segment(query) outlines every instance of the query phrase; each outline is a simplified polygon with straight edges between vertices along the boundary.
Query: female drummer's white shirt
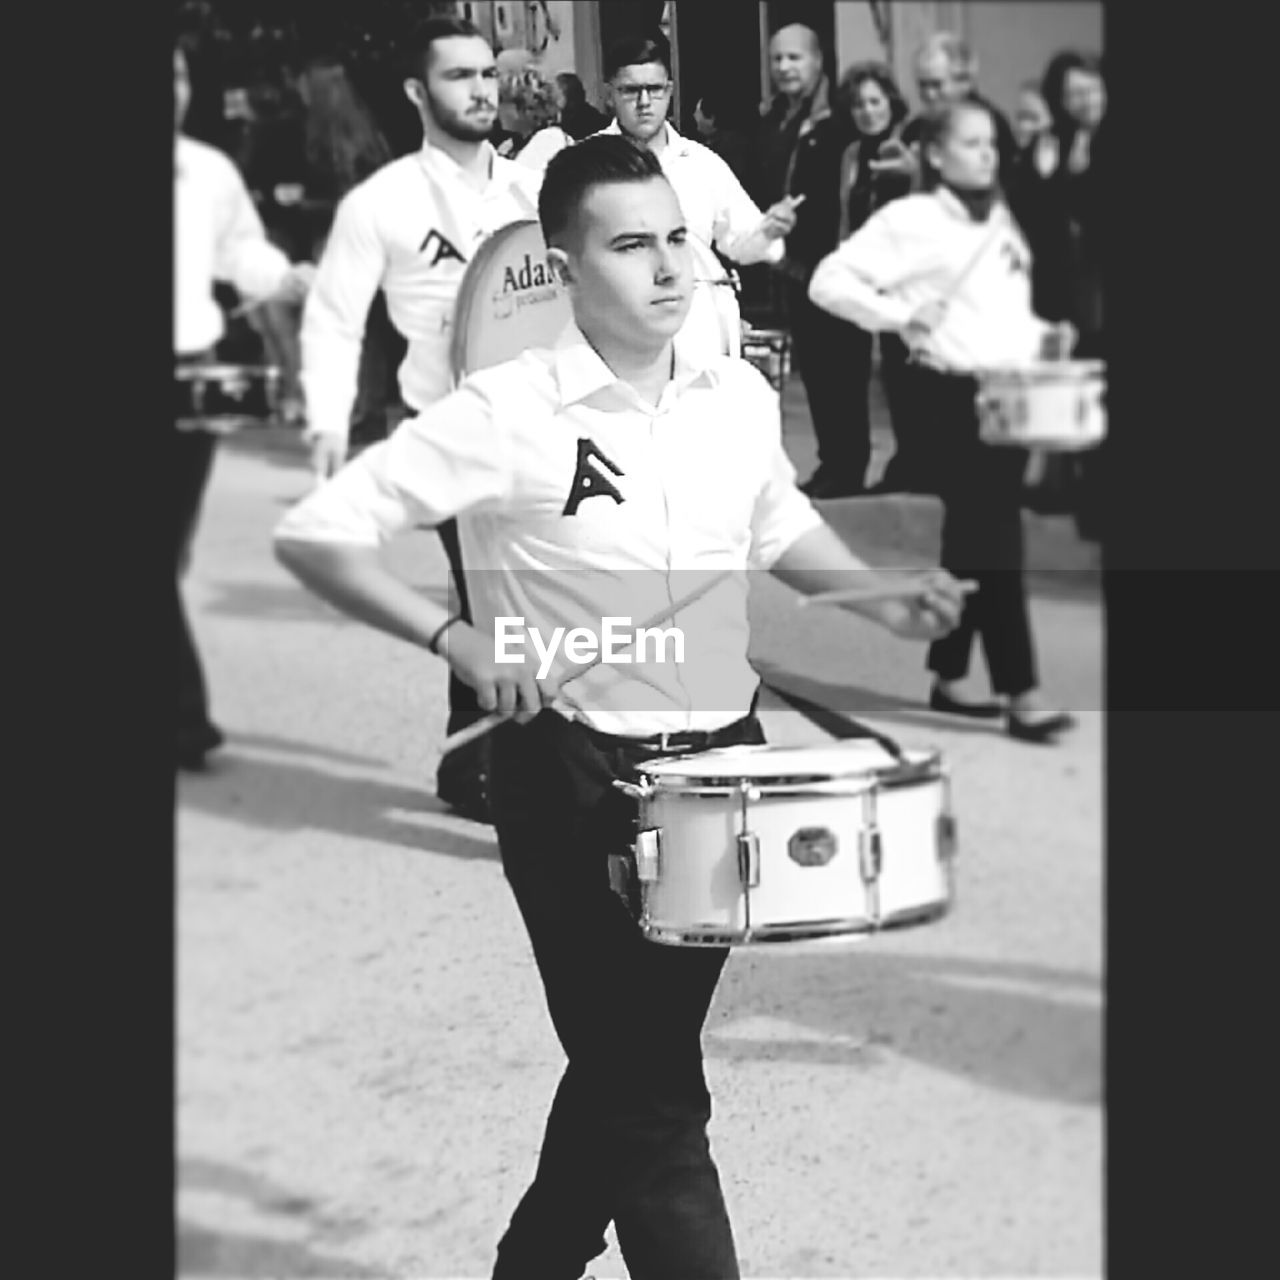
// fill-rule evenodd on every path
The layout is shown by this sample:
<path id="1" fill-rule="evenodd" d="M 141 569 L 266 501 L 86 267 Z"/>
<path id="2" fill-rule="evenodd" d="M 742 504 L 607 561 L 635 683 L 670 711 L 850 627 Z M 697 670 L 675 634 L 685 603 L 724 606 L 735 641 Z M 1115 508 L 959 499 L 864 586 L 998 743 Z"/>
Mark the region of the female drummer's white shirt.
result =
<path id="1" fill-rule="evenodd" d="M 486 236 L 513 221 L 536 217 L 538 178 L 483 144 L 491 162 L 490 181 L 482 193 L 473 188 L 451 156 L 425 142 L 419 153 L 392 161 L 347 194 L 336 210 L 334 223 L 305 306 L 301 333 L 302 379 L 310 426 L 318 432 L 346 439 L 357 391 L 359 363 L 368 309 L 379 287 L 385 291 L 390 319 L 409 344 L 399 374 L 401 394 L 411 409 L 422 410 L 447 393 L 452 385 L 449 352 L 457 291 L 467 263 Z"/>
<path id="2" fill-rule="evenodd" d="M 945 318 L 922 345 L 924 358 L 944 368 L 964 373 L 1027 364 L 1037 359 L 1043 337 L 1051 326 L 1033 313 L 1031 303 L 1030 254 L 1022 234 L 1003 203 L 995 205 L 987 222 L 976 222 L 951 191 L 943 190 L 906 196 L 881 208 L 857 231 L 820 262 L 810 282 L 809 296 L 816 305 L 869 331 L 900 330 L 924 303 L 946 296 L 984 244 L 980 257 L 948 302 Z"/>
<path id="3" fill-rule="evenodd" d="M 266 297 L 278 290 L 290 268 L 289 259 L 267 239 L 262 223 L 237 168 L 228 157 L 211 146 L 177 134 L 175 152 L 174 219 L 174 351 L 180 355 L 198 354 L 214 346 L 225 332 L 222 311 L 212 293 L 215 280 L 226 281 L 248 298 Z"/>
<path id="4" fill-rule="evenodd" d="M 276 530 L 276 538 L 376 546 L 413 525 L 457 517 L 475 626 L 492 631 L 496 617 L 519 617 L 547 638 L 556 625 L 590 627 L 598 636 L 604 616 L 626 618 L 636 627 L 721 569 L 738 571 L 664 625 L 683 630 L 686 661 L 601 666 L 563 689 L 565 710 L 606 732 L 634 735 L 724 726 L 748 712 L 759 680 L 748 662 L 747 569 L 766 570 L 800 537 L 822 522 L 807 498 L 795 488 L 795 472 L 782 448 L 778 396 L 750 363 L 725 357 L 701 362 L 679 338 L 674 376 L 654 408 L 612 373 L 572 323 L 554 346 L 471 375 L 450 395 L 363 453 L 291 511 Z M 603 491 L 583 499 L 573 514 L 566 514 L 586 440 L 605 457 L 586 461 L 588 490 L 597 476 L 617 488 L 621 503 Z"/>

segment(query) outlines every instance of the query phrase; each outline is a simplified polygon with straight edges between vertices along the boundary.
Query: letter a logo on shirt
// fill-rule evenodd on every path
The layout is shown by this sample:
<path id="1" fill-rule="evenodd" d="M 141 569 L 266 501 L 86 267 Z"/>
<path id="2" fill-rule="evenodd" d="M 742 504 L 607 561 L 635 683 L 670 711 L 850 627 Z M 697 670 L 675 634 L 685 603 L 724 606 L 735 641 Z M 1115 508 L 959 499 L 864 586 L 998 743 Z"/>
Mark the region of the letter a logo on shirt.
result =
<path id="1" fill-rule="evenodd" d="M 566 516 L 575 515 L 581 503 L 590 497 L 609 496 L 619 505 L 624 501 L 623 496 L 606 475 L 594 464 L 596 459 L 615 475 L 620 476 L 626 474 L 603 454 L 590 438 L 579 438 L 577 448 L 577 463 L 571 491 L 562 514 Z"/>
<path id="2" fill-rule="evenodd" d="M 420 253 L 426 253 L 434 240 L 435 244 L 434 255 L 431 260 L 431 265 L 435 266 L 444 258 L 452 258 L 465 263 L 465 259 L 453 244 L 433 228 L 427 235 L 420 247 Z"/>

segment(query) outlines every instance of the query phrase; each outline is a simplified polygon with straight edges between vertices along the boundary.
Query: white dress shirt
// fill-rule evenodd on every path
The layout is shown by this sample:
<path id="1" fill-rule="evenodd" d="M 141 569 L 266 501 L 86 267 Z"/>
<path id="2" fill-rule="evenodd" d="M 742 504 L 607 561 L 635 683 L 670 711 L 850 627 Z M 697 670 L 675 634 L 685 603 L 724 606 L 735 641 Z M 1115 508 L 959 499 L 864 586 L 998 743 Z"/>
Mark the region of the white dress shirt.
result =
<path id="1" fill-rule="evenodd" d="M 177 134 L 175 153 L 174 215 L 174 348 L 177 355 L 194 355 L 210 349 L 224 334 L 223 314 L 213 294 L 214 281 L 230 283 L 247 298 L 268 297 L 279 288 L 290 269 L 289 259 L 267 239 L 262 223 L 237 168 L 228 157 L 211 146 Z"/>
<path id="2" fill-rule="evenodd" d="M 816 305 L 869 331 L 900 330 L 923 304 L 946 296 L 949 302 L 942 322 L 920 346 L 925 360 L 946 369 L 965 373 L 1029 364 L 1037 359 L 1043 337 L 1053 327 L 1035 315 L 1031 306 L 1030 254 L 1022 235 L 1003 203 L 994 206 L 987 222 L 976 222 L 952 192 L 942 188 L 934 192 L 911 194 L 883 207 L 818 265 L 810 283 L 809 296 Z"/>
<path id="3" fill-rule="evenodd" d="M 722 727 L 747 713 L 759 681 L 748 662 L 747 569 L 764 570 L 822 520 L 795 486 L 795 472 L 782 447 L 778 396 L 750 363 L 726 357 L 691 359 L 689 345 L 677 338 L 674 374 L 655 408 L 614 375 L 572 323 L 554 346 L 470 375 L 455 392 L 366 451 L 292 510 L 277 528 L 277 538 L 378 546 L 406 527 L 458 517 L 474 625 L 491 635 L 497 617 L 520 617 L 548 638 L 556 626 L 585 626 L 598 636 L 605 616 L 629 618 L 636 627 L 721 569 L 736 572 L 667 623 L 685 632 L 685 660 L 601 666 L 564 687 L 563 709 L 605 732 L 633 735 Z M 599 490 L 566 514 L 585 472 L 588 490 L 607 481 L 621 500 Z M 605 457 L 581 462 L 587 441 Z"/>
<path id="4" fill-rule="evenodd" d="M 321 433 L 347 439 L 357 389 L 359 362 L 368 309 L 379 287 L 385 291 L 390 319 L 409 344 L 399 374 L 401 394 L 410 409 L 421 411 L 452 388 L 449 353 L 457 292 L 466 265 L 483 239 L 509 222 L 536 216 L 537 177 L 484 145 L 490 161 L 490 180 L 483 191 L 476 190 L 450 155 L 425 143 L 420 151 L 387 164 L 346 195 L 336 210 L 334 223 L 305 306 L 301 333 L 302 381 L 310 425 Z"/>

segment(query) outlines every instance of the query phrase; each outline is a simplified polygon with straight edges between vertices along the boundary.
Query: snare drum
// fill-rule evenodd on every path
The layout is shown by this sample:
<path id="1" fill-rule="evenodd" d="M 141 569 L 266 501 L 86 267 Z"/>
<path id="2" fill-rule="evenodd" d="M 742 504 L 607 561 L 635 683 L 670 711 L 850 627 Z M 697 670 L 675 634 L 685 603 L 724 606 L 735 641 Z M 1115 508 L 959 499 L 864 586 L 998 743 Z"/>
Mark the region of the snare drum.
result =
<path id="1" fill-rule="evenodd" d="M 265 425 L 277 418 L 280 372 L 273 366 L 243 366 L 223 364 L 181 366 L 175 369 L 175 418 L 178 428 L 184 430 L 203 430 L 218 434 L 227 434 L 247 425 Z"/>
<path id="2" fill-rule="evenodd" d="M 640 820 L 631 869 L 638 891 L 633 897 L 640 927 L 647 940 L 676 945 L 738 946 L 854 935 L 937 920 L 949 912 L 954 897 L 953 864 L 957 846 L 948 775 L 938 752 L 914 750 L 898 762 L 875 741 L 852 740 L 812 747 L 745 746 L 652 760 L 639 767 L 640 783 L 616 785 L 640 801 Z"/>
<path id="3" fill-rule="evenodd" d="M 485 239 L 466 268 L 459 286 L 455 310 L 450 358 L 455 382 L 471 373 L 518 357 L 525 349 L 551 347 L 572 318 L 567 291 L 547 259 L 547 249 L 538 221 L 520 220 L 504 226 Z"/>
<path id="4" fill-rule="evenodd" d="M 1058 452 L 1076 451 L 1096 447 L 1104 440 L 1107 428 L 1105 404 L 1105 364 L 1101 361 L 1040 362 L 1024 368 L 987 371 L 978 375 L 979 387 L 977 398 L 980 438 L 984 443 Z"/>

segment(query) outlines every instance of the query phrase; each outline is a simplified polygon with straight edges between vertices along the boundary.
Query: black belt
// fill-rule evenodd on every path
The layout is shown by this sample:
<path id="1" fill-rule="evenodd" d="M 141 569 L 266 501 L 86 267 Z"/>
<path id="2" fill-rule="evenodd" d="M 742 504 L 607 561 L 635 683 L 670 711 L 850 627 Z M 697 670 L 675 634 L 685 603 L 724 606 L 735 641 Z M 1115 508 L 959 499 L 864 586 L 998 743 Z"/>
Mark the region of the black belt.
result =
<path id="1" fill-rule="evenodd" d="M 579 722 L 579 726 L 596 744 L 606 748 L 622 747 L 665 754 L 671 752 L 690 752 L 708 750 L 725 745 L 734 745 L 741 740 L 741 734 L 753 719 L 754 712 L 750 712 L 738 720 L 715 730 L 691 730 L 670 732 L 644 737 L 609 734 Z"/>

